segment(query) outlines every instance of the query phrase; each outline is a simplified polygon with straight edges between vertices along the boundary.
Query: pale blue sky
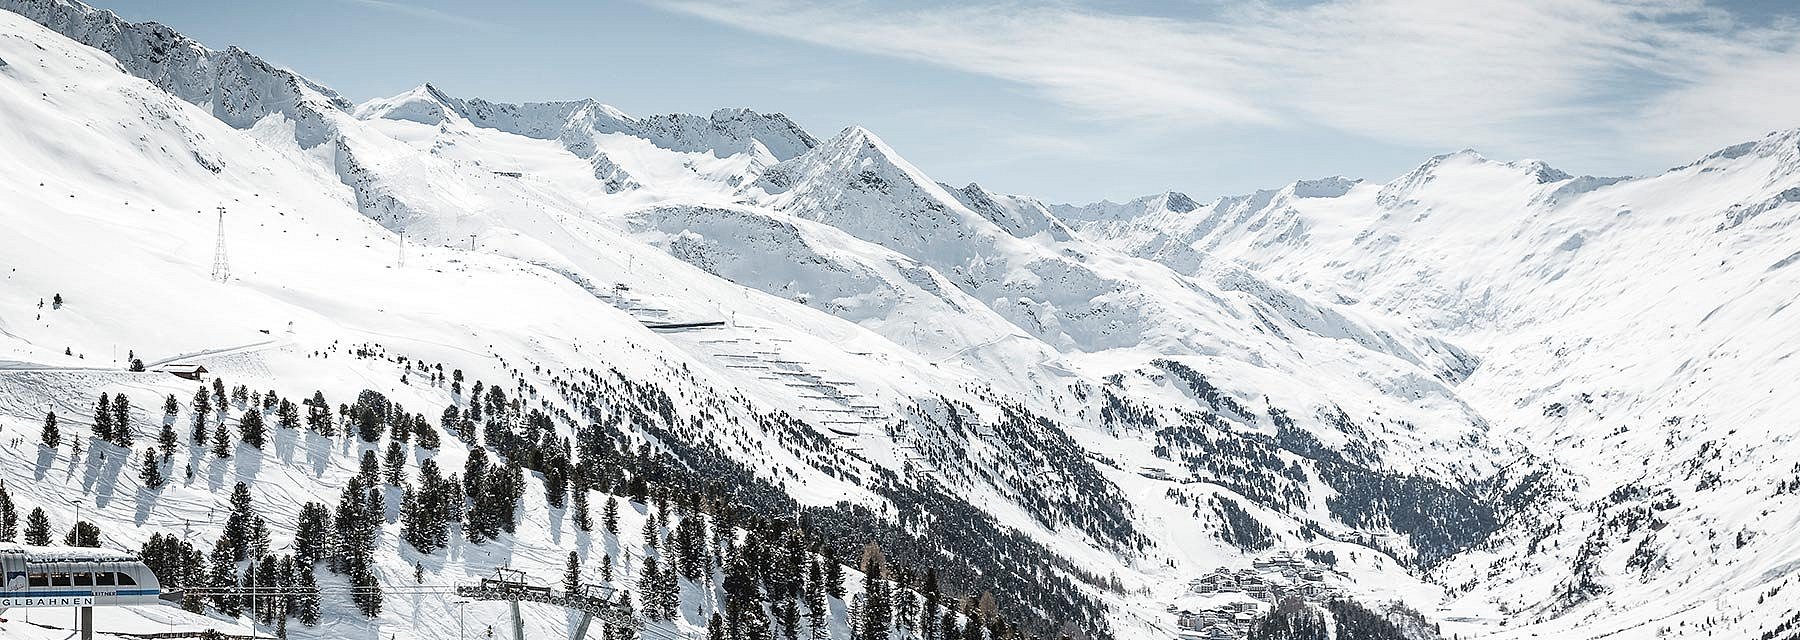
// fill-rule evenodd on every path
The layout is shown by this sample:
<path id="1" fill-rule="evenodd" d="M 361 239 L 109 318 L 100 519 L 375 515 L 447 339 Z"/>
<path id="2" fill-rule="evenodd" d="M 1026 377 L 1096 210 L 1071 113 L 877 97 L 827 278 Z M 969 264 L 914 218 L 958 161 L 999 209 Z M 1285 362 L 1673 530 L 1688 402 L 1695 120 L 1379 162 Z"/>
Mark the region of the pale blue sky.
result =
<path id="1" fill-rule="evenodd" d="M 779 0 L 690 1 L 462 0 L 311 0 L 288 2 L 221 0 L 89 0 L 133 20 L 159 20 L 216 48 L 235 44 L 332 87 L 354 100 L 391 95 L 428 81 L 455 95 L 511 102 L 591 97 L 638 115 L 739 106 L 786 113 L 821 138 L 852 124 L 865 125 L 938 180 L 1063 201 L 1118 200 L 1172 188 L 1203 199 L 1335 173 L 1386 181 L 1433 154 L 1471 146 L 1496 159 L 1540 158 L 1573 173 L 1641 175 L 1775 129 L 1800 127 L 1800 35 L 1790 3 L 1669 0 L 1453 3 L 1406 0 L 1267 1 L 1258 3 L 1081 1 L 964 3 Z"/>

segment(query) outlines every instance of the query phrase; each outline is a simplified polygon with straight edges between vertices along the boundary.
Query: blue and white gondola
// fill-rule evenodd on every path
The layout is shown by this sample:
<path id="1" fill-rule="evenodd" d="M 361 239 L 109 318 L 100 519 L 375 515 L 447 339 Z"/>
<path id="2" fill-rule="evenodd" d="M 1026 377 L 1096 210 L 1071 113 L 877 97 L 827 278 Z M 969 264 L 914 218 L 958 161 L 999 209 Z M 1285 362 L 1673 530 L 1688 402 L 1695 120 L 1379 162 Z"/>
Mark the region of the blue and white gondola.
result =
<path id="1" fill-rule="evenodd" d="M 66 607 L 157 605 L 161 594 L 160 584 L 153 572 L 134 555 L 101 549 L 73 547 L 40 547 L 12 544 L 0 544 L 0 574 L 4 581 L 0 589 L 0 609 L 27 607 Z"/>

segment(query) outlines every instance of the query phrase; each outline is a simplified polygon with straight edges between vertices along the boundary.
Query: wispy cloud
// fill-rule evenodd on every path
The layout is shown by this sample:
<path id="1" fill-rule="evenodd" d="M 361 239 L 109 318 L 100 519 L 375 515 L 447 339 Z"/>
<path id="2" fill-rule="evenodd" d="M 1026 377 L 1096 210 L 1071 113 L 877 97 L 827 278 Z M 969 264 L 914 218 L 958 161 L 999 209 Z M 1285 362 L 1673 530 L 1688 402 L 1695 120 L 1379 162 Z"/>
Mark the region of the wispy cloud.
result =
<path id="1" fill-rule="evenodd" d="M 341 0 L 348 3 L 419 18 L 480 31 L 493 32 L 506 31 L 504 27 L 492 22 L 452 13 L 429 7 L 390 0 Z"/>
<path id="2" fill-rule="evenodd" d="M 888 3 L 790 0 L 651 0 L 667 9 L 774 36 L 937 65 L 1026 85 L 1055 101 L 1098 118 L 1174 128 L 1322 126 L 1388 143 L 1443 148 L 1470 146 L 1604 164 L 1642 166 L 1644 153 L 1690 155 L 1771 129 L 1800 126 L 1800 32 L 1790 23 L 1752 25 L 1697 0 L 1567 0 L 1494 3 L 1448 3 L 1425 0 L 1333 0 L 1296 6 L 1255 5 L 1222 9 L 1203 19 L 1118 14 L 1078 3 L 957 5 L 899 9 Z"/>

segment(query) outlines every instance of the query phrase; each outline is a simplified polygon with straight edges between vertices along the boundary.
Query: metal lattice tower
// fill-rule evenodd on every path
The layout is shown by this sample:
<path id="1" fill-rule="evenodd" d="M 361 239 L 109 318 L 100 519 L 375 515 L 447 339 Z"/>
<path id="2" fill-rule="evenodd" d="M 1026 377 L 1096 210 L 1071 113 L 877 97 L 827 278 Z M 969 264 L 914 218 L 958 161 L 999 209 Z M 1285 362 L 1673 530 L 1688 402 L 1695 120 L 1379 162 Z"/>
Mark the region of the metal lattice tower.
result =
<path id="1" fill-rule="evenodd" d="M 221 206 L 217 208 L 218 214 L 217 237 L 214 262 L 212 274 L 212 279 L 219 282 L 229 282 L 230 272 L 227 250 L 224 221 L 225 207 Z"/>

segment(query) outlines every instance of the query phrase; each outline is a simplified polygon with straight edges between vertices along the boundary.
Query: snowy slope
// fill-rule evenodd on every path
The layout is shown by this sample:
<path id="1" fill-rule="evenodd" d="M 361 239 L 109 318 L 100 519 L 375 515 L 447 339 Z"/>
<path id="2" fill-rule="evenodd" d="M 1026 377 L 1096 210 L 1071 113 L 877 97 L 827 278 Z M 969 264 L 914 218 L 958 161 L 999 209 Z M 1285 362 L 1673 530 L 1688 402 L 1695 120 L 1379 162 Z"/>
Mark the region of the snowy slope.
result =
<path id="1" fill-rule="evenodd" d="M 1753 634 L 1788 616 L 1792 600 L 1763 596 L 1788 578 L 1784 566 L 1800 542 L 1791 536 L 1793 507 L 1779 484 L 1792 477 L 1790 436 L 1793 318 L 1787 304 L 1800 286 L 1791 267 L 1797 246 L 1785 230 L 1798 213 L 1792 191 L 1800 182 L 1800 133 L 1785 131 L 1725 149 L 1663 174 L 1635 179 L 1573 177 L 1537 162 L 1494 162 L 1467 151 L 1440 156 L 1388 184 L 1359 184 L 1319 196 L 1300 197 L 1302 183 L 1243 199 L 1224 199 L 1180 213 L 1161 207 L 1069 217 L 1086 237 L 1196 273 L 1223 262 L 1449 336 L 1484 362 L 1459 391 L 1489 419 L 1567 477 L 1523 493 L 1548 490 L 1531 524 L 1463 560 L 1443 578 L 1471 589 L 1459 604 L 1487 619 L 1544 623 L 1517 632 L 1655 634 Z M 1645 609 L 1660 609 L 1672 617 L 1645 625 Z"/>
<path id="2" fill-rule="evenodd" d="M 529 394 L 599 370 L 680 397 L 672 417 L 620 428 L 694 466 L 726 460 L 806 509 L 850 504 L 932 539 L 955 533 L 947 513 L 997 522 L 1025 573 L 972 571 L 997 589 L 1039 589 L 1052 574 L 1107 610 L 1100 620 L 1049 609 L 1033 613 L 1122 638 L 1173 636 L 1165 604 L 1189 601 L 1185 580 L 1278 551 L 1331 551 L 1344 559 L 1332 584 L 1367 602 L 1399 599 L 1468 634 L 1630 625 L 1633 606 L 1740 606 L 1791 548 L 1778 497 L 1720 500 L 1721 493 L 1787 478 L 1787 440 L 1769 437 L 1783 411 L 1792 253 L 1778 231 L 1796 209 L 1794 134 L 1728 150 L 1663 176 L 1629 181 L 1568 176 L 1537 162 L 1495 163 L 1466 152 L 1441 156 L 1385 186 L 1336 177 L 1204 204 L 1177 193 L 1077 208 L 936 182 L 861 127 L 820 141 L 783 116 L 738 109 L 637 118 L 590 99 L 513 105 L 451 96 L 430 85 L 360 105 L 239 49 L 216 52 L 156 24 L 135 25 L 67 0 L 1 0 L 0 120 L 32 124 L 0 131 L 0 426 L 13 458 L 36 463 L 6 470 L 17 500 L 74 519 L 56 497 L 75 489 L 118 547 L 184 527 L 209 540 L 226 491 L 239 479 L 267 488 L 271 523 L 290 522 L 304 500 L 332 501 L 366 446 L 281 433 L 271 450 L 209 460 L 164 492 L 138 490 L 126 453 L 97 442 L 81 456 L 35 444 L 43 411 L 53 407 L 76 434 L 96 393 L 127 391 L 140 405 L 193 388 L 164 374 L 121 372 L 128 358 L 202 363 L 235 385 L 347 399 L 366 387 L 430 414 L 459 398 L 401 363 L 440 363 Z M 566 549 L 628 556 L 617 537 L 582 533 L 532 490 L 515 536 L 422 559 L 387 535 L 382 580 L 404 584 L 419 560 L 437 584 L 465 581 L 503 562 L 553 576 Z M 369 623 L 341 603 L 320 638 L 367 630 L 424 638 L 449 633 L 450 605 L 417 595 Z M 210 280 L 217 206 L 224 206 L 233 279 Z M 1651 507 L 1702 523 L 1649 530 L 1618 513 Z M 717 598 L 689 583 L 680 631 L 694 631 Z M 537 396 L 551 414 L 583 415 L 580 393 Z M 468 447 L 447 438 L 437 463 L 460 468 Z M 937 540 L 941 557 L 977 552 L 968 540 Z M 1748 540 L 1717 569 L 1709 545 Z M 570 621 L 543 611 L 532 630 L 557 633 Z M 678 332 L 653 326 L 698 322 L 719 326 Z M 999 593 L 1014 608 L 1043 594 Z"/>

